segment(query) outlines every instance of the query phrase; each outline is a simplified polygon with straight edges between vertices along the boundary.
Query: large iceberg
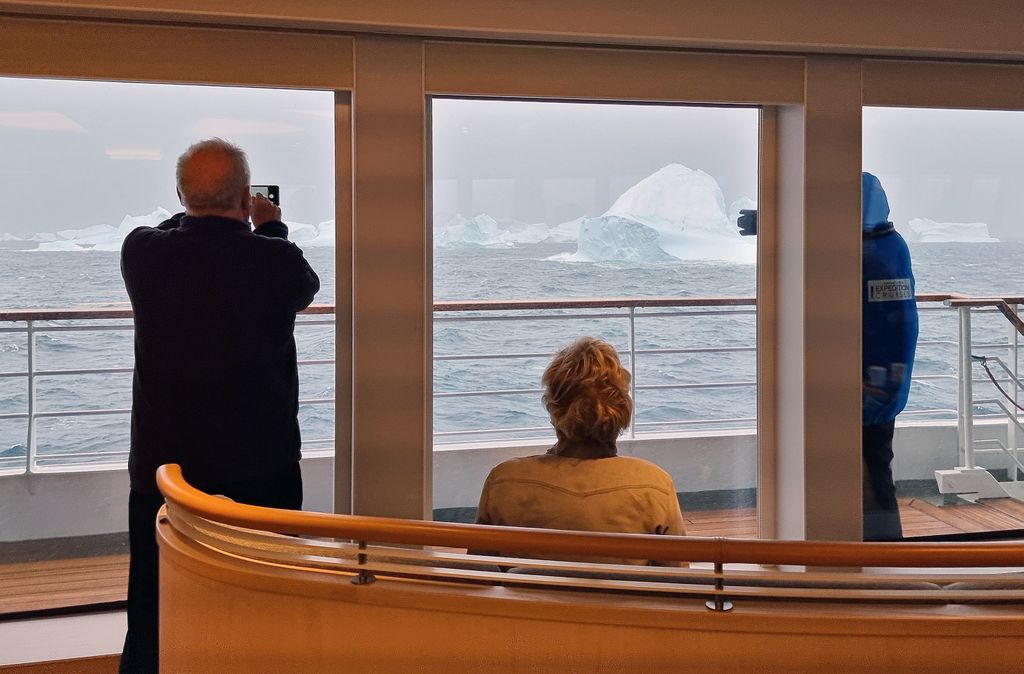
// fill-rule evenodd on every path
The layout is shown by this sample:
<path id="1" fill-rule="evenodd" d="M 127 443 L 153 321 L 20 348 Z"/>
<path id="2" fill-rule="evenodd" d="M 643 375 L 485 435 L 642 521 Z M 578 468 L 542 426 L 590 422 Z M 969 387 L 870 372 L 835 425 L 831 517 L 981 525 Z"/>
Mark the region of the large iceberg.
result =
<path id="1" fill-rule="evenodd" d="M 32 240 L 39 241 L 36 251 L 82 251 L 86 250 L 119 251 L 124 239 L 131 231 L 140 226 L 156 226 L 171 216 L 171 213 L 160 206 L 151 213 L 139 216 L 126 215 L 117 227 L 105 224 L 94 225 L 81 229 L 71 229 L 59 231 L 55 235 L 48 233 L 41 233 L 34 236 Z"/>
<path id="2" fill-rule="evenodd" d="M 513 220 L 500 223 L 488 214 L 482 213 L 470 218 L 457 214 L 445 224 L 435 223 L 434 236 L 434 245 L 438 247 L 482 247 L 489 248 L 541 243 L 551 238 L 551 232 L 545 223 L 529 223 Z"/>
<path id="3" fill-rule="evenodd" d="M 171 217 L 171 212 L 159 206 L 147 215 L 125 215 L 117 227 L 105 224 L 94 225 L 79 229 L 66 229 L 55 233 L 43 232 L 26 237 L 7 235 L 0 239 L 0 247 L 44 252 L 65 251 L 101 251 L 116 252 L 120 250 L 126 236 L 139 226 L 155 226 Z M 329 220 L 315 225 L 295 222 L 286 222 L 289 232 L 289 239 L 302 247 L 335 247 L 335 220 Z"/>
<path id="4" fill-rule="evenodd" d="M 434 245 L 440 247 L 450 247 L 473 246 L 487 247 L 500 245 L 498 224 L 495 219 L 485 214 L 479 214 L 471 219 L 457 213 L 448 223 L 434 229 Z"/>
<path id="5" fill-rule="evenodd" d="M 501 227 L 500 237 L 504 242 L 516 245 L 541 243 L 551 239 L 551 232 L 546 224 L 542 223 L 528 223 L 516 220 L 513 220 L 498 226 Z"/>
<path id="6" fill-rule="evenodd" d="M 953 242 L 976 243 L 998 243 L 999 239 L 992 237 L 989 233 L 987 224 L 978 222 L 974 223 L 944 223 L 925 218 L 917 218 L 909 220 L 906 239 L 910 242 L 923 243 L 946 243 Z"/>
<path id="7" fill-rule="evenodd" d="M 562 243 L 577 242 L 580 230 L 583 224 L 588 219 L 584 216 L 562 223 L 550 228 L 549 233 L 549 240 L 558 243 Z"/>
<path id="8" fill-rule="evenodd" d="M 285 221 L 289 231 L 289 240 L 301 248 L 324 247 L 332 247 L 336 246 L 335 220 L 328 220 L 315 225 L 311 224 Z"/>
<path id="9" fill-rule="evenodd" d="M 715 179 L 701 170 L 694 170 L 680 164 L 669 164 L 624 192 L 602 216 L 585 219 L 580 227 L 577 252 L 565 258 L 577 261 L 613 261 L 652 262 L 670 260 L 714 259 L 740 263 L 753 263 L 756 258 L 756 241 L 742 237 L 727 213 L 723 194 Z"/>
<path id="10" fill-rule="evenodd" d="M 649 262 L 668 261 L 676 259 L 660 248 L 661 241 L 658 232 L 654 229 L 630 219 L 613 215 L 602 216 L 584 219 L 580 226 L 576 254 L 567 258 L 577 261 L 608 261 Z"/>

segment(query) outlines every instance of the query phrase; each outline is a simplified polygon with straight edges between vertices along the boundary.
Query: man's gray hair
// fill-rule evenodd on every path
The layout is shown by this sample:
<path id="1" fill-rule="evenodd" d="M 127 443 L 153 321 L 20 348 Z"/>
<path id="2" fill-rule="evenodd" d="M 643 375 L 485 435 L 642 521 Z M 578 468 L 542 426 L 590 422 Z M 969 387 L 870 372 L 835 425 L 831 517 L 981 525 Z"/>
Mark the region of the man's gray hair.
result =
<path id="1" fill-rule="evenodd" d="M 178 158 L 176 169 L 176 184 L 184 204 L 188 210 L 203 212 L 230 211 L 239 205 L 239 195 L 250 186 L 250 171 L 247 159 L 243 150 L 237 146 L 220 138 L 211 138 L 193 144 Z M 197 170 L 191 166 L 195 159 L 204 156 L 218 155 L 227 160 L 226 165 L 211 170 L 208 164 Z"/>

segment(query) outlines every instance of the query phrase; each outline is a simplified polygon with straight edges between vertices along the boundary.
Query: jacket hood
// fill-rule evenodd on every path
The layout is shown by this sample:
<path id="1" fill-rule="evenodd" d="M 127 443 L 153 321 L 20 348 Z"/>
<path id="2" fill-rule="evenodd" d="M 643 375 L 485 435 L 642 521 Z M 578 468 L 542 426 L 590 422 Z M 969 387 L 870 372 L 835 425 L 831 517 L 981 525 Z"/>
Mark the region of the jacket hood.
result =
<path id="1" fill-rule="evenodd" d="M 887 197 L 877 177 L 867 172 L 862 172 L 862 225 L 864 231 L 870 231 L 888 224 L 890 211 Z"/>

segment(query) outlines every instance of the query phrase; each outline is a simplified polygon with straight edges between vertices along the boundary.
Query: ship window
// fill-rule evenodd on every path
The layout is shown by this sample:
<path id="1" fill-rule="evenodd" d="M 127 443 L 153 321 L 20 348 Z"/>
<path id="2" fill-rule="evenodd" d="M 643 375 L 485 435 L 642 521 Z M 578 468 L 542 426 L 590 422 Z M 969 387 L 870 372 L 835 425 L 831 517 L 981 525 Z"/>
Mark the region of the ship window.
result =
<path id="1" fill-rule="evenodd" d="M 1024 399 L 1018 346 L 1023 338 L 1004 312 L 1016 315 L 1024 288 L 1024 273 L 1021 269 L 1020 196 L 1024 191 L 1024 112 L 870 107 L 863 111 L 864 170 L 876 176 L 889 204 L 886 218 L 879 202 L 866 206 L 865 230 L 889 220 L 909 251 L 918 300 L 919 334 L 912 369 L 905 362 L 906 302 L 900 299 L 911 292 L 900 266 L 896 235 L 865 236 L 864 363 L 865 460 L 870 463 L 886 452 L 877 445 L 877 432 L 907 403 L 895 419 L 893 476 L 899 512 L 896 516 L 883 466 L 865 472 L 866 536 L 892 539 L 902 527 L 903 536 L 954 535 L 1024 528 L 1024 456 L 1020 406 Z M 956 297 L 991 298 L 971 305 Z M 909 392 L 898 383 L 911 373 Z"/>
<path id="2" fill-rule="evenodd" d="M 434 324 L 434 518 L 472 521 L 487 471 L 505 459 L 544 453 L 556 440 L 542 401 L 541 376 L 556 351 L 583 335 L 612 343 L 632 377 L 635 418 L 618 440 L 618 453 L 650 460 L 672 475 L 691 534 L 754 536 L 756 529 L 756 237 L 740 237 L 735 222 L 739 210 L 757 208 L 759 109 L 749 108 L 436 98 L 431 100 Z"/>
<path id="3" fill-rule="evenodd" d="M 0 292 L 6 316 L 0 329 L 0 560 L 51 573 L 96 570 L 97 586 L 78 594 L 61 593 L 59 583 L 40 583 L 31 596 L 0 597 L 0 612 L 124 598 L 128 484 L 125 468 L 130 432 L 132 337 L 130 318 L 95 318 L 89 311 L 129 308 L 119 268 L 120 241 L 136 226 L 157 224 L 181 208 L 175 195 L 175 161 L 188 144 L 215 135 L 236 143 L 248 153 L 254 183 L 279 184 L 284 217 L 323 283 L 315 304 L 334 302 L 334 92 L 10 78 L 0 78 L 0 182 L 4 205 L 0 212 Z M 300 317 L 322 323 L 297 329 L 299 360 L 317 360 L 319 364 L 300 365 L 300 415 L 306 460 L 322 463 L 320 493 L 307 495 L 307 506 L 329 512 L 332 502 L 330 481 L 334 428 L 334 330 L 327 315 Z"/>

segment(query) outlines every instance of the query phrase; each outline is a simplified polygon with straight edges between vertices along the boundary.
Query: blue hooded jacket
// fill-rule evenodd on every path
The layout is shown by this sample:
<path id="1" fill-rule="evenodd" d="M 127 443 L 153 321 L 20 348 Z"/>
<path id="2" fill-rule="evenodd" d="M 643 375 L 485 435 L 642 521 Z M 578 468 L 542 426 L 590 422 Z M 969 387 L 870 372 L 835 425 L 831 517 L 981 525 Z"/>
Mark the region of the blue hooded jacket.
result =
<path id="1" fill-rule="evenodd" d="M 862 273 L 863 290 L 862 299 L 863 400 L 862 405 L 863 425 L 872 425 L 892 421 L 904 408 L 908 398 L 918 333 L 918 315 L 915 297 L 915 285 L 908 246 L 889 220 L 889 208 L 887 198 L 877 177 L 867 172 L 862 174 L 862 212 L 863 234 Z"/>

